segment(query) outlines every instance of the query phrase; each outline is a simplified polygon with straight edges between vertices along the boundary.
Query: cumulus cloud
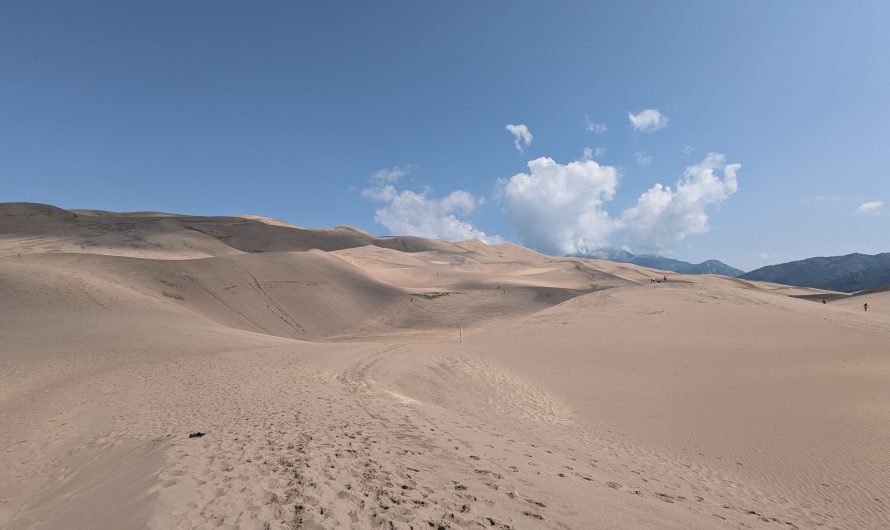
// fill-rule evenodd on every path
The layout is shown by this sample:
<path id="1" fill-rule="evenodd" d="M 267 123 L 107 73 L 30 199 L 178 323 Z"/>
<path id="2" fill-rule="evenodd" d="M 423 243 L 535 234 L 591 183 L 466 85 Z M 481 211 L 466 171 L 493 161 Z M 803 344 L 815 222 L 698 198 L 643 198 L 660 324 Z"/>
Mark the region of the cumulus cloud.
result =
<path id="1" fill-rule="evenodd" d="M 533 136 L 526 125 L 522 124 L 515 125 L 513 124 L 507 124 L 506 128 L 514 137 L 514 145 L 518 151 L 523 152 L 525 147 L 529 146 L 533 140 Z"/>
<path id="2" fill-rule="evenodd" d="M 765 252 L 761 252 L 758 256 L 760 260 L 764 260 L 765 261 L 773 258 L 776 257 Z"/>
<path id="3" fill-rule="evenodd" d="M 737 191 L 736 174 L 741 164 L 726 164 L 723 154 L 709 153 L 701 163 L 686 167 L 682 178 L 677 182 L 675 190 L 658 183 L 642 194 L 635 205 L 622 213 L 621 221 L 628 243 L 639 251 L 662 252 L 669 249 L 670 245 L 691 235 L 707 232 L 709 228 L 709 217 L 705 209 L 721 204 Z"/>
<path id="4" fill-rule="evenodd" d="M 633 156 L 638 165 L 646 167 L 650 166 L 653 160 L 652 156 L 648 156 L 641 151 L 637 151 Z"/>
<path id="5" fill-rule="evenodd" d="M 872 201 L 870 202 L 866 202 L 860 205 L 856 210 L 857 214 L 866 216 L 871 215 L 878 215 L 883 208 L 883 201 Z"/>
<path id="6" fill-rule="evenodd" d="M 608 126 L 604 123 L 593 122 L 589 117 L 590 116 L 585 116 L 585 130 L 592 133 L 597 134 L 603 134 L 608 131 Z"/>
<path id="7" fill-rule="evenodd" d="M 655 109 L 646 109 L 636 114 L 628 112 L 628 117 L 634 130 L 646 133 L 650 133 L 668 126 L 669 119 L 665 116 Z"/>
<path id="8" fill-rule="evenodd" d="M 617 168 L 601 165 L 590 159 L 561 164 L 548 157 L 542 157 L 528 162 L 528 172 L 520 173 L 501 183 L 502 191 L 503 211 L 507 219 L 515 228 L 523 243 L 552 254 L 586 254 L 606 245 L 614 224 L 602 207 L 603 203 L 613 198 L 617 186 L 619 174 Z"/>
<path id="9" fill-rule="evenodd" d="M 595 255 L 600 249 L 622 245 L 636 252 L 663 252 L 669 250 L 671 245 L 689 236 L 706 232 L 710 226 L 707 210 L 725 201 L 737 191 L 736 173 L 741 166 L 737 164 L 726 164 L 723 154 L 710 153 L 700 164 L 688 166 L 674 188 L 657 183 L 640 196 L 634 206 L 613 217 L 604 209 L 605 204 L 615 197 L 620 173 L 617 168 L 600 164 L 588 158 L 566 164 L 560 164 L 549 158 L 543 157 L 528 162 L 528 171 L 501 182 L 503 211 L 524 244 L 552 254 Z"/>
<path id="10" fill-rule="evenodd" d="M 385 178 L 388 173 L 380 174 L 379 170 L 369 178 L 373 186 L 362 190 L 362 196 L 381 205 L 375 212 L 374 220 L 388 229 L 391 234 L 402 235 L 409 235 L 453 241 L 476 239 L 490 244 L 502 242 L 501 237 L 488 235 L 461 218 L 469 214 L 484 203 L 484 199 L 476 197 L 470 193 L 462 190 L 457 190 L 444 197 L 431 197 L 425 192 L 418 192 L 397 188 Z"/>

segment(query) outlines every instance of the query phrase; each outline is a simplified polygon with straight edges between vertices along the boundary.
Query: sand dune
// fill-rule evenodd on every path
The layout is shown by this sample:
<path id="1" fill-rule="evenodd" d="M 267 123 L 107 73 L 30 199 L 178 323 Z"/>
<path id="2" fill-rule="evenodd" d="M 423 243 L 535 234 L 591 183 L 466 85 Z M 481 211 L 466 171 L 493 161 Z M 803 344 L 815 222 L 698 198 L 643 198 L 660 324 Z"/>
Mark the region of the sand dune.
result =
<path id="1" fill-rule="evenodd" d="M 869 306 L 868 313 L 878 315 L 890 316 L 890 291 L 886 290 L 880 290 L 876 292 L 869 292 L 842 298 L 832 302 L 833 306 L 841 307 L 854 312 L 864 312 L 863 304 L 868 303 Z"/>
<path id="2" fill-rule="evenodd" d="M 5 528 L 745 528 L 873 528 L 890 526 L 890 457 L 884 449 L 890 432 L 890 358 L 890 299 L 885 292 L 842 298 L 820 291 L 712 276 L 684 276 L 627 264 L 547 256 L 513 245 L 434 241 L 410 237 L 377 238 L 349 226 L 316 231 L 257 216 L 203 217 L 150 212 L 115 213 L 7 203 L 0 208 L 0 527 Z M 668 283 L 649 283 L 666 274 Z"/>

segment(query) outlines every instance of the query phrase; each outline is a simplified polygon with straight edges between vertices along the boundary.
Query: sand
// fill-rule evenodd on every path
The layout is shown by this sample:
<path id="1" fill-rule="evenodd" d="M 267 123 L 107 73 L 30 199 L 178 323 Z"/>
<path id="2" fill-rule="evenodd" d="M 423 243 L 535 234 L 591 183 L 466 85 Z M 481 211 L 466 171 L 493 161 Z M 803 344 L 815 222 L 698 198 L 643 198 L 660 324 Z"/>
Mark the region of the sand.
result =
<path id="1" fill-rule="evenodd" d="M 712 276 L 685 276 L 613 262 L 549 257 L 518 246 L 444 242 L 407 237 L 376 238 L 350 226 L 318 231 L 256 216 L 210 218 L 149 212 L 120 214 L 28 204 L 2 204 L 0 213 L 0 528 L 810 528 L 873 528 L 890 526 L 890 405 L 890 300 L 886 291 L 853 296 Z M 666 273 L 668 283 L 650 283 Z"/>

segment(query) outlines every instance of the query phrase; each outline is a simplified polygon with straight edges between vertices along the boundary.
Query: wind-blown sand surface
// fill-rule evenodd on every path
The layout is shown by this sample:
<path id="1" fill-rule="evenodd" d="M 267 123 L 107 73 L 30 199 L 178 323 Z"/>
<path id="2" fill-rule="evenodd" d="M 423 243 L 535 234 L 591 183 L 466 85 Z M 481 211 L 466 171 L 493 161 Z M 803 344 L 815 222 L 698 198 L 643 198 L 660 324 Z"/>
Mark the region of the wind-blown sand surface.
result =
<path id="1" fill-rule="evenodd" d="M 820 295 L 820 291 L 712 276 L 669 275 L 668 283 L 649 283 L 660 271 L 611 262 L 548 257 L 514 245 L 455 244 L 416 238 L 378 238 L 349 227 L 314 231 L 259 217 L 199 217 L 154 213 L 119 214 L 27 204 L 4 204 L 0 214 L 0 528 L 712 528 L 873 528 L 890 526 L 890 347 L 890 300 L 886 292 L 843 298 L 825 305 L 793 296 Z"/>

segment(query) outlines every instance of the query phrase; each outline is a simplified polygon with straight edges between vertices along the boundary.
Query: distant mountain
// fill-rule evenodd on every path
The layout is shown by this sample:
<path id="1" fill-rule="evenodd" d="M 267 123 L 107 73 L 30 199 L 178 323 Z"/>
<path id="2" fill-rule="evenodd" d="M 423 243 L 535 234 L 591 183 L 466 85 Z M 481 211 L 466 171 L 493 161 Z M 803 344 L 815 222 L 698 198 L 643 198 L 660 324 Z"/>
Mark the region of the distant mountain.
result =
<path id="1" fill-rule="evenodd" d="M 734 277 L 744 273 L 744 271 L 728 265 L 718 260 L 711 259 L 692 266 L 682 272 L 686 274 L 716 274 L 726 276 Z"/>
<path id="2" fill-rule="evenodd" d="M 873 255 L 855 253 L 843 256 L 818 257 L 763 267 L 740 276 L 742 279 L 766 281 L 804 287 L 813 287 L 845 292 L 853 292 L 866 289 L 871 289 L 890 284 L 890 252 Z"/>
<path id="3" fill-rule="evenodd" d="M 696 264 L 670 258 L 652 255 L 635 255 L 627 251 L 618 249 L 603 249 L 593 257 L 626 263 L 630 263 L 642 266 L 686 274 L 716 274 L 733 277 L 744 274 L 742 270 L 735 268 L 717 260 L 709 260 Z"/>

